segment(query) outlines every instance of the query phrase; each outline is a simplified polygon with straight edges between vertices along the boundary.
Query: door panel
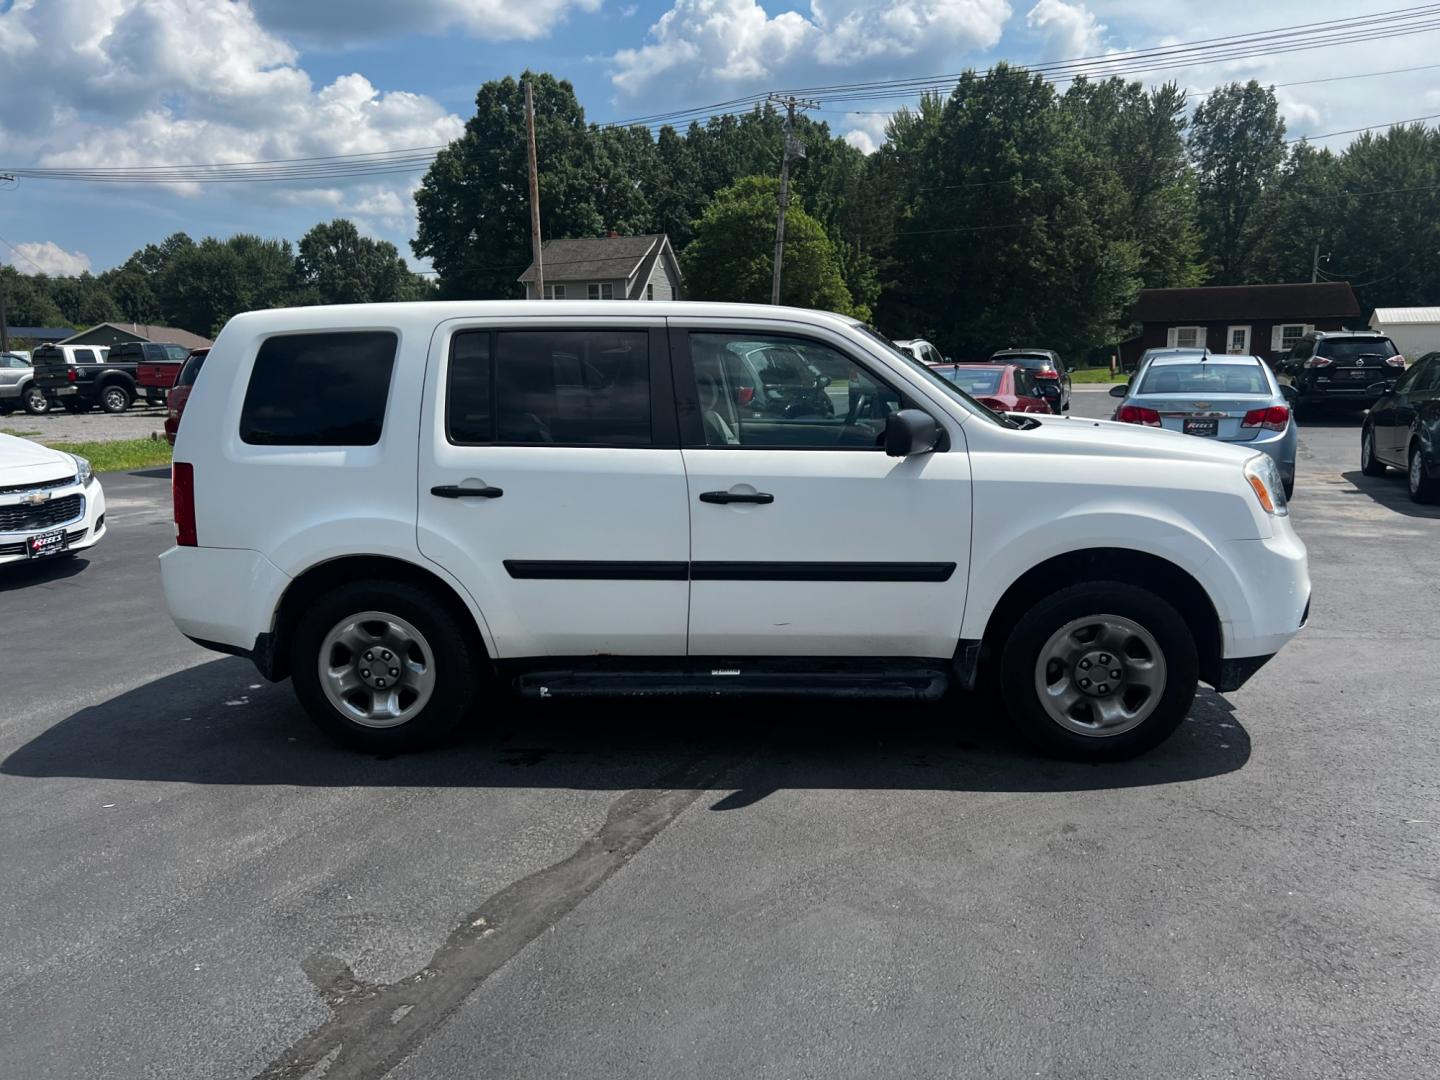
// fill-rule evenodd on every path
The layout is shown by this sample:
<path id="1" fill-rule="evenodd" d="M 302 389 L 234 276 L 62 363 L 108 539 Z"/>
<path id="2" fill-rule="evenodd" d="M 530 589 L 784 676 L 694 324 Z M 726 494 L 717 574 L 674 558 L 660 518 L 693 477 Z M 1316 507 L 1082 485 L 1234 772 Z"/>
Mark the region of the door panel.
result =
<path id="1" fill-rule="evenodd" d="M 421 552 L 459 578 L 480 606 L 501 657 L 594 655 L 684 655 L 688 601 L 689 519 L 683 465 L 675 434 L 674 406 L 663 320 L 591 318 L 557 330 L 555 320 L 480 320 L 443 326 L 432 344 L 421 429 L 418 536 Z"/>
<path id="2" fill-rule="evenodd" d="M 691 523 L 690 654 L 708 656 L 861 656 L 950 657 L 956 646 L 967 582 L 971 503 L 969 462 L 963 446 L 905 459 L 889 458 L 876 444 L 889 411 L 907 403 L 837 341 L 788 338 L 783 334 L 672 330 Z M 736 392 L 736 383 L 753 369 L 735 358 L 758 340 L 767 346 L 792 345 L 814 369 L 833 409 L 802 386 L 777 417 L 731 404 L 754 396 Z M 809 447 L 789 437 L 802 430 L 815 440 Z"/>

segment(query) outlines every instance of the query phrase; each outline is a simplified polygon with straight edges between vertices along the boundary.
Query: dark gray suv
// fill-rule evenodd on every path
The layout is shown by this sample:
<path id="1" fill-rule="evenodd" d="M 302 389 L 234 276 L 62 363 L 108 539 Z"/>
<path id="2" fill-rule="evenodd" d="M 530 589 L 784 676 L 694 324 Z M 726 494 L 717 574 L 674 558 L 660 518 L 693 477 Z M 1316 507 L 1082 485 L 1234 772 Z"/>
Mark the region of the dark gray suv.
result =
<path id="1" fill-rule="evenodd" d="M 1280 365 L 1280 372 L 1287 376 L 1296 394 L 1292 404 L 1297 412 L 1316 404 L 1342 404 L 1357 408 L 1369 408 L 1382 396 L 1386 380 L 1395 379 L 1405 366 L 1404 358 L 1389 338 L 1375 331 L 1311 332 L 1300 339 Z"/>

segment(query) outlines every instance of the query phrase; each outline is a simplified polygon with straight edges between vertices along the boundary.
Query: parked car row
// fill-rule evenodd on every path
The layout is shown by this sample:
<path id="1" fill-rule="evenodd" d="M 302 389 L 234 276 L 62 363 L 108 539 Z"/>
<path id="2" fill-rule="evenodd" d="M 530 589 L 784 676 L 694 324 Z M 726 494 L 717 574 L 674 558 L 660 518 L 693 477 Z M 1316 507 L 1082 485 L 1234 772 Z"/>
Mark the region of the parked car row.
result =
<path id="1" fill-rule="evenodd" d="M 26 357 L 13 352 L 0 355 L 0 414 L 22 408 L 33 415 L 44 414 L 57 404 L 68 412 L 83 413 L 97 407 L 112 414 L 126 411 L 137 398 L 162 405 L 190 351 L 183 346 L 168 343 L 130 342 L 113 346 L 41 345 Z"/>

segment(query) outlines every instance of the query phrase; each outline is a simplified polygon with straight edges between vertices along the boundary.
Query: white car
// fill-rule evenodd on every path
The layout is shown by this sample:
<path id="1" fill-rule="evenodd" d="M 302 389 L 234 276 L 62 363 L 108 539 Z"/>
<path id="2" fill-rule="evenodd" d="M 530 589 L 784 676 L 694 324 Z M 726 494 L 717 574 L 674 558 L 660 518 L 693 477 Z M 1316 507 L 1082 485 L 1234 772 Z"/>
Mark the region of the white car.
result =
<path id="1" fill-rule="evenodd" d="M 993 667 L 1017 728 L 1047 752 L 1092 759 L 1125 758 L 1160 743 L 1185 717 L 1200 678 L 1223 691 L 1238 688 L 1303 626 L 1310 594 L 1306 549 L 1293 530 L 1273 460 L 1237 447 L 1125 424 L 993 413 L 850 317 L 769 306 L 662 303 L 513 301 L 315 307 L 240 314 L 223 329 L 188 402 L 173 466 L 177 545 L 160 556 L 166 602 L 181 632 L 207 647 L 250 657 L 268 679 L 290 678 L 308 713 L 331 734 L 365 749 L 398 749 L 434 741 L 472 713 L 494 716 L 504 692 L 546 698 L 588 694 L 822 696 L 931 699 Z M 737 353 L 768 341 L 802 352 L 815 373 L 782 409 L 757 409 Z"/>
<path id="2" fill-rule="evenodd" d="M 64 555 L 91 547 L 105 534 L 105 496 L 86 459 L 0 432 L 0 564 Z"/>
<path id="3" fill-rule="evenodd" d="M 937 365 L 950 362 L 934 345 L 924 339 L 907 339 L 892 342 L 895 347 L 909 354 L 919 362 L 930 365 Z"/>

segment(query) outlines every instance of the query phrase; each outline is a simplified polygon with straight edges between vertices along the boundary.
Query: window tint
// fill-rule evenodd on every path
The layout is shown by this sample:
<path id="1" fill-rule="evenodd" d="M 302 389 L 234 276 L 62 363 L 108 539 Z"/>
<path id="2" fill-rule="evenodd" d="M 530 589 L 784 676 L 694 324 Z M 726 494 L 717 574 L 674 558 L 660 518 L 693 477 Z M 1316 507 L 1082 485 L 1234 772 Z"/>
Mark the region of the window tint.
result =
<path id="1" fill-rule="evenodd" d="M 1141 394 L 1271 394 L 1268 382 L 1257 363 L 1188 363 L 1182 364 L 1150 365 L 1137 392 Z"/>
<path id="2" fill-rule="evenodd" d="M 707 447 L 768 447 L 805 449 L 876 448 L 880 443 L 889 413 L 901 407 L 899 395 L 839 351 L 820 343 L 798 338 L 709 333 L 690 334 L 691 355 Z"/>
<path id="3" fill-rule="evenodd" d="M 1415 393 L 1435 391 L 1440 388 L 1440 358 L 1431 358 L 1424 366 L 1424 370 L 1419 375 L 1410 389 Z"/>
<path id="4" fill-rule="evenodd" d="M 648 332 L 544 330 L 539 331 L 479 331 L 457 334 L 452 345 L 446 412 L 448 434 L 452 442 L 634 446 L 652 444 Z"/>
<path id="5" fill-rule="evenodd" d="M 1387 357 L 1395 355 L 1398 351 L 1388 338 L 1364 339 L 1320 340 L 1316 350 L 1319 355 L 1336 360 L 1353 361 L 1365 357 Z"/>
<path id="6" fill-rule="evenodd" d="M 380 331 L 283 335 L 263 342 L 254 364 L 241 413 L 240 432 L 243 442 L 259 445 L 318 446 L 374 445 L 379 441 L 398 341 L 394 333 Z"/>
<path id="7" fill-rule="evenodd" d="M 176 386 L 184 386 L 193 384 L 203 365 L 207 353 L 202 352 L 191 355 L 182 368 L 177 378 Z"/>
<path id="8" fill-rule="evenodd" d="M 84 348 L 76 348 L 74 351 L 74 362 L 78 364 L 92 364 L 101 362 L 94 349 Z"/>

